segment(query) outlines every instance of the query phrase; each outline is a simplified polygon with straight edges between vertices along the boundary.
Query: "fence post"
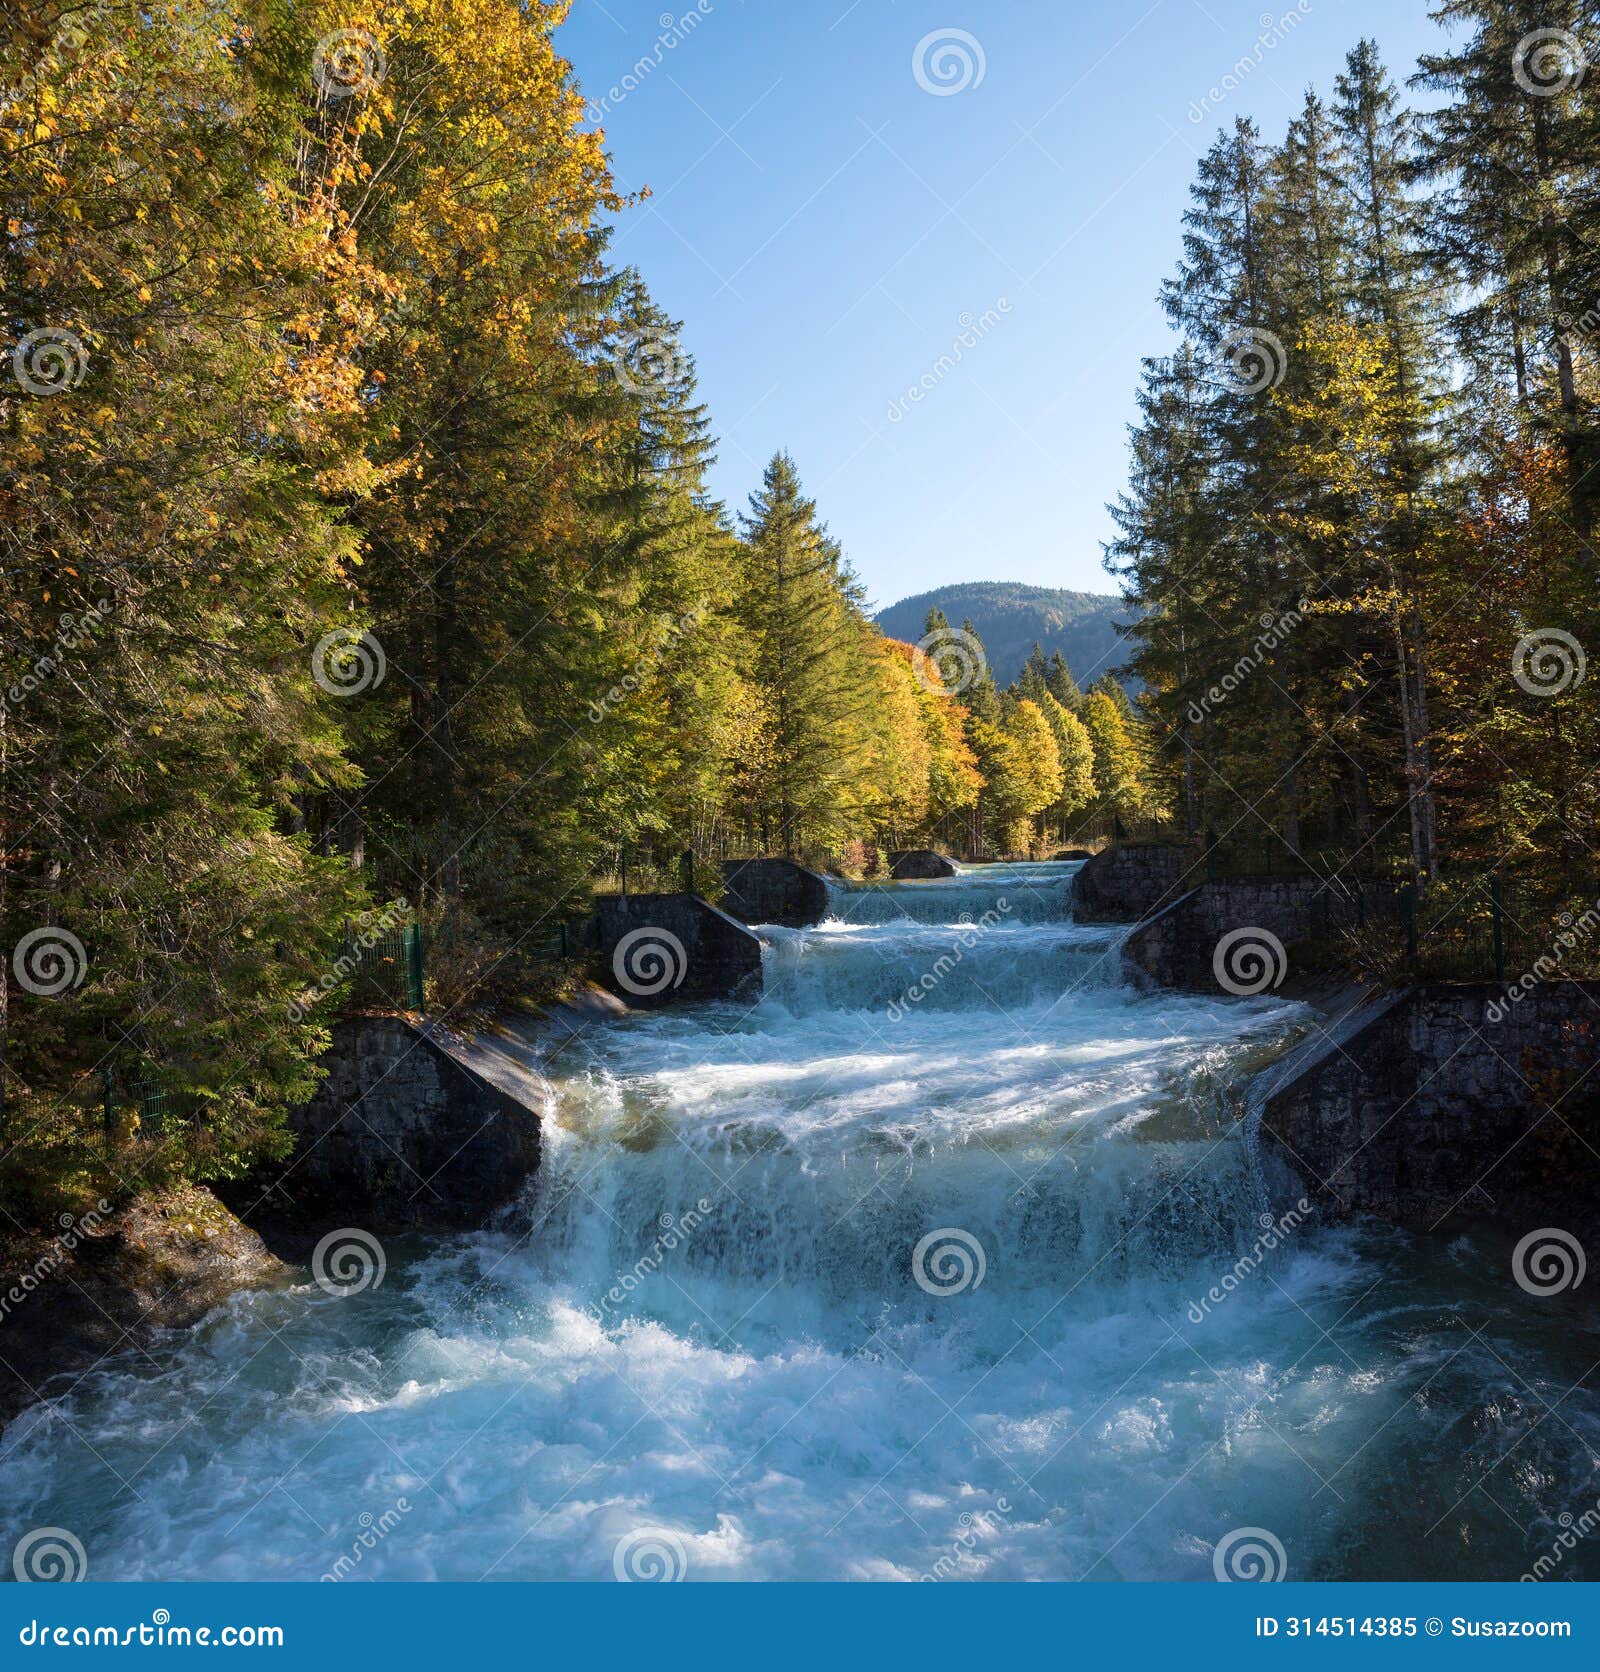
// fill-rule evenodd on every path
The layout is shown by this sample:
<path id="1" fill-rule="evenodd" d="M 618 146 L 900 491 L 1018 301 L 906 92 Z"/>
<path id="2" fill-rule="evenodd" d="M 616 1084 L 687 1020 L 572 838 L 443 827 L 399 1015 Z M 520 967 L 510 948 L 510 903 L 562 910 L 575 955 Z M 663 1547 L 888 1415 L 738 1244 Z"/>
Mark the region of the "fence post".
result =
<path id="1" fill-rule="evenodd" d="M 1500 880 L 1497 874 L 1490 878 L 1489 890 L 1493 930 L 1493 949 L 1496 985 L 1504 985 L 1505 976 L 1504 917 Z"/>
<path id="2" fill-rule="evenodd" d="M 425 994 L 423 976 L 423 958 L 422 927 L 420 923 L 413 923 L 406 926 L 403 938 L 404 962 L 408 1008 L 420 1012 L 425 1008 Z"/>
<path id="3" fill-rule="evenodd" d="M 1403 885 L 1402 898 L 1406 929 L 1407 961 L 1410 971 L 1414 976 L 1418 973 L 1419 953 L 1417 913 L 1417 885 L 1413 882 Z"/>
<path id="4" fill-rule="evenodd" d="M 561 957 L 565 961 L 570 959 L 570 945 L 569 924 L 564 918 L 559 924 Z"/>
<path id="5" fill-rule="evenodd" d="M 1207 881 L 1216 881 L 1216 854 L 1218 843 L 1218 838 L 1214 828 L 1209 828 L 1206 833 L 1205 840 L 1205 860 Z"/>
<path id="6" fill-rule="evenodd" d="M 692 846 L 684 851 L 681 857 L 681 868 L 682 892 L 689 894 L 694 894 L 694 851 Z"/>

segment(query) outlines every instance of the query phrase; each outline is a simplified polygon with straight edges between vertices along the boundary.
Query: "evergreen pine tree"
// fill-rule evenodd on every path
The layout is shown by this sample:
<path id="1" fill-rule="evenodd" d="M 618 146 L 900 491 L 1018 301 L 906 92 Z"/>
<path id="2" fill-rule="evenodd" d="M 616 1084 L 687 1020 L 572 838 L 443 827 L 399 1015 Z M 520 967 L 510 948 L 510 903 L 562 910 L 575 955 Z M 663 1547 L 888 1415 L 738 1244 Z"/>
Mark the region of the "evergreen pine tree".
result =
<path id="1" fill-rule="evenodd" d="M 810 844 L 833 844 L 856 832 L 874 796 L 869 780 L 872 701 L 875 688 L 874 633 L 862 614 L 860 587 L 803 491 L 793 461 L 781 452 L 770 463 L 743 523 L 749 577 L 740 608 L 753 646 L 754 678 L 764 691 L 773 726 L 762 813 L 764 839 L 791 856 Z"/>
<path id="2" fill-rule="evenodd" d="M 1059 649 L 1052 652 L 1045 674 L 1046 691 L 1068 712 L 1075 713 L 1081 704 L 1082 694 L 1066 659 Z"/>

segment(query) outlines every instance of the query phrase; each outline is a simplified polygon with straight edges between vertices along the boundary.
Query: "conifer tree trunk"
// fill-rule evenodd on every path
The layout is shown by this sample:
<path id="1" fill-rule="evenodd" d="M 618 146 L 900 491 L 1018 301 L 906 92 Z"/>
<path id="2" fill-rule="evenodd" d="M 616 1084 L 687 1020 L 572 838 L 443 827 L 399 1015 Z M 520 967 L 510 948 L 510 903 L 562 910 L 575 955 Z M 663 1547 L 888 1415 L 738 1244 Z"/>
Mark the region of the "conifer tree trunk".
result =
<path id="1" fill-rule="evenodd" d="M 1548 113 L 1543 99 L 1533 98 L 1533 151 L 1540 191 L 1539 238 L 1548 305 L 1552 323 L 1559 402 L 1563 420 L 1562 433 L 1568 468 L 1569 507 L 1579 542 L 1582 561 L 1591 574 L 1595 573 L 1594 519 L 1588 491 L 1580 405 L 1570 339 L 1571 317 L 1559 247 L 1559 236 L 1550 201 L 1553 180 Z"/>

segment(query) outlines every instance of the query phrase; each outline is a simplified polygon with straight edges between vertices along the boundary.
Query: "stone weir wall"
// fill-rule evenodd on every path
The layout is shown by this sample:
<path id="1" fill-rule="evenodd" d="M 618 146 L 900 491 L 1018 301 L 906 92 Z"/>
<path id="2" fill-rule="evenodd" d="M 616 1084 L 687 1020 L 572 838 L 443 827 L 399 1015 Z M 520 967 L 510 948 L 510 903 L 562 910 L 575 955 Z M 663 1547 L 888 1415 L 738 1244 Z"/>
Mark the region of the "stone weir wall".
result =
<path id="1" fill-rule="evenodd" d="M 1238 991 L 1241 984 L 1253 985 L 1257 974 L 1250 961 L 1257 957 L 1276 963 L 1274 987 L 1289 973 L 1290 960 L 1281 953 L 1293 943 L 1357 922 L 1361 907 L 1355 898 L 1317 877 L 1223 879 L 1199 885 L 1156 912 L 1131 933 L 1122 951 L 1125 970 L 1161 985 L 1191 991 Z M 1241 939 L 1228 947 L 1222 943 L 1237 931 Z M 1281 944 L 1275 949 L 1267 936 Z"/>
<path id="2" fill-rule="evenodd" d="M 290 1115 L 297 1146 L 289 1161 L 265 1170 L 272 1184 L 263 1192 L 260 1179 L 226 1189 L 226 1198 L 274 1243 L 294 1249 L 301 1238 L 322 1229 L 353 1224 L 372 1232 L 478 1229 L 514 1198 L 539 1163 L 543 1098 L 537 1086 L 517 1095 L 494 1082 L 470 1062 L 470 1046 L 439 1028 L 394 1017 L 355 1017 L 336 1024 L 324 1064 L 328 1074 L 311 1101 Z"/>
<path id="3" fill-rule="evenodd" d="M 738 921 L 694 894 L 659 894 L 599 899 L 592 930 L 601 963 L 597 976 L 632 1008 L 656 1008 L 693 1000 L 730 999 L 754 1002 L 762 992 L 761 941 Z"/>
<path id="4" fill-rule="evenodd" d="M 1194 852 L 1176 845 L 1143 844 L 1108 848 L 1088 860 L 1073 880 L 1074 914 L 1081 923 L 1138 923 L 1176 900 L 1185 890 L 1185 877 L 1194 864 Z"/>
<path id="5" fill-rule="evenodd" d="M 794 928 L 811 927 L 823 921 L 830 912 L 828 884 L 822 876 L 785 858 L 726 860 L 721 864 L 726 889 L 722 904 L 728 913 L 748 924 L 766 923 Z"/>
<path id="6" fill-rule="evenodd" d="M 1591 1254 L 1600 1253 L 1600 1199 L 1592 1185 L 1600 1142 L 1600 982 L 1553 982 L 1533 987 L 1512 1005 L 1502 989 L 1484 985 L 1428 985 L 1394 995 L 1372 1007 L 1343 1038 L 1314 1037 L 1252 1096 L 1264 1148 L 1328 1214 L 1370 1213 L 1407 1228 L 1430 1231 L 1455 1222 L 1486 1222 L 1516 1241 L 1550 1227 L 1585 1241 Z"/>
<path id="7" fill-rule="evenodd" d="M 949 858 L 931 850 L 892 851 L 889 856 L 890 875 L 896 880 L 933 880 L 958 876 L 958 866 Z"/>

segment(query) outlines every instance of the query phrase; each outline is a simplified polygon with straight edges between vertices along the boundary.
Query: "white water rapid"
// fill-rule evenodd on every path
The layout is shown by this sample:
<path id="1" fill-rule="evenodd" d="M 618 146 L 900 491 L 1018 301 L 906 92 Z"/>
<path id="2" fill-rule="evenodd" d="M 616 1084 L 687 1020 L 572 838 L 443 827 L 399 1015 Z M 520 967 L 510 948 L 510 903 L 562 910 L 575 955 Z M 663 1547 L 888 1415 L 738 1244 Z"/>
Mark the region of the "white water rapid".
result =
<path id="1" fill-rule="evenodd" d="M 23 1415 L 0 1444 L 0 1534 L 66 1527 L 86 1546 L 90 1578 L 594 1579 L 682 1571 L 688 1579 L 1212 1579 L 1215 1548 L 1238 1528 L 1269 1531 L 1294 1578 L 1517 1578 L 1596 1497 L 1600 1401 L 1576 1382 L 1600 1352 L 1582 1315 L 1529 1304 L 1498 1248 L 1427 1243 L 1375 1227 L 1290 1226 L 1257 1258 L 1267 1205 L 1236 1115 L 1241 1084 L 1312 1020 L 1294 1003 L 1140 993 L 1120 980 L 1116 933 L 1070 920 L 1070 865 L 978 867 L 949 882 L 837 891 L 834 920 L 813 931 L 767 930 L 767 994 L 756 1006 L 700 1005 L 597 1028 L 555 1060 L 544 1166 L 521 1223 L 471 1236 L 390 1243 L 384 1286 L 343 1300 L 313 1286 L 238 1298 L 193 1333 L 102 1367 L 64 1398 Z M 1564 1554 L 1559 1576 L 1600 1577 L 1599 1550 Z"/>

